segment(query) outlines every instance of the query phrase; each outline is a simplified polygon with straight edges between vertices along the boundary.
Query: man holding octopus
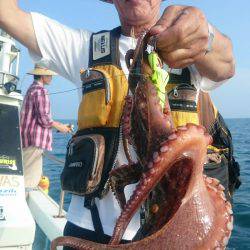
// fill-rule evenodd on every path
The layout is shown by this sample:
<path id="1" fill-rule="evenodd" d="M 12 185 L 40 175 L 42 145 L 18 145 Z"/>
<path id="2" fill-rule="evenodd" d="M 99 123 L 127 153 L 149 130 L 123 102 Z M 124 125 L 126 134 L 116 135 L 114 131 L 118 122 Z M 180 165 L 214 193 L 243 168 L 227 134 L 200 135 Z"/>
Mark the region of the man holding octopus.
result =
<path id="1" fill-rule="evenodd" d="M 128 50 L 135 48 L 136 40 L 144 30 L 149 30 L 150 34 L 156 37 L 157 50 L 164 61 L 170 68 L 181 69 L 188 67 L 191 77 L 191 82 L 198 90 L 209 91 L 219 86 L 227 79 L 231 78 L 234 74 L 234 60 L 231 41 L 208 22 L 203 12 L 196 7 L 188 6 L 168 6 L 160 16 L 160 7 L 162 0 L 102 0 L 114 5 L 120 18 L 121 30 L 119 41 L 120 64 L 126 76 L 128 72 L 125 61 L 125 55 Z M 19 8 L 17 0 L 0 0 L 0 27 L 28 48 L 34 60 L 41 62 L 47 67 L 81 87 L 79 72 L 81 68 L 88 69 L 88 63 L 90 39 L 92 32 L 85 30 L 74 30 L 38 13 L 28 13 Z M 111 190 L 104 198 L 96 201 L 103 229 L 103 236 L 94 231 L 92 219 L 88 209 L 84 207 L 84 197 L 73 195 L 67 216 L 68 222 L 65 229 L 65 235 L 79 237 L 103 243 L 108 243 L 113 230 L 116 219 L 120 213 L 120 209 Z M 125 233 L 123 240 L 131 241 L 140 226 L 138 213 L 132 220 Z M 116 158 L 116 167 L 127 163 L 122 148 Z M 126 196 L 132 194 L 129 186 L 126 190 Z"/>

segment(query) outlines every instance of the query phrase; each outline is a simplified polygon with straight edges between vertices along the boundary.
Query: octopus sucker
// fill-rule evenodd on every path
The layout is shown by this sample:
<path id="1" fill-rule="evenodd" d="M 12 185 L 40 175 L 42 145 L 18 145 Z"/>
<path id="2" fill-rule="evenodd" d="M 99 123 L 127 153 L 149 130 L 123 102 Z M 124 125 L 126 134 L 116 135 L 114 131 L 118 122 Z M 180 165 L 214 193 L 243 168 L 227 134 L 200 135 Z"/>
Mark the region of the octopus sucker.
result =
<path id="1" fill-rule="evenodd" d="M 173 140 L 177 139 L 177 135 L 175 133 L 171 133 L 173 134 L 169 135 L 168 140 Z"/>
<path id="2" fill-rule="evenodd" d="M 188 128 L 185 126 L 181 126 L 177 127 L 178 132 L 179 130 L 182 131 L 186 131 Z"/>
<path id="3" fill-rule="evenodd" d="M 165 145 L 161 147 L 160 150 L 161 153 L 166 153 L 168 151 L 169 147 L 166 145 Z"/>

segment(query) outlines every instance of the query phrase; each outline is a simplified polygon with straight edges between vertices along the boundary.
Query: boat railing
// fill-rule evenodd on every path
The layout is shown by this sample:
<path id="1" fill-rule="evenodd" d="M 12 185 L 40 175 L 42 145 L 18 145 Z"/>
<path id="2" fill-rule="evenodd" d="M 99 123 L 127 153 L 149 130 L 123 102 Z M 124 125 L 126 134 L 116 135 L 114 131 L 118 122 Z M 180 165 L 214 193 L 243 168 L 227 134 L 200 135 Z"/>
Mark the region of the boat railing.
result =
<path id="1" fill-rule="evenodd" d="M 8 80 L 8 82 L 10 81 L 14 83 L 15 84 L 17 84 L 19 80 L 19 77 L 13 74 L 8 73 L 0 71 L 0 86 L 3 86 Z"/>

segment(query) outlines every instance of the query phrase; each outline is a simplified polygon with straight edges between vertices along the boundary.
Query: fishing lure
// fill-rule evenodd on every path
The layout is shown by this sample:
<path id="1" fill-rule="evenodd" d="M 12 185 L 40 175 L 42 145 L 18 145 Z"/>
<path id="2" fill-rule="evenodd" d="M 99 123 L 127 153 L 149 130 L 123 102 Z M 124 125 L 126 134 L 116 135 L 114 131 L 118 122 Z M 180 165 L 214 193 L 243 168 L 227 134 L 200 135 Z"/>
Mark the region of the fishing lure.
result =
<path id="1" fill-rule="evenodd" d="M 162 68 L 162 64 L 161 60 L 158 55 L 155 51 L 152 51 L 148 54 L 148 58 L 149 64 L 153 72 L 150 78 L 151 78 L 152 83 L 155 85 L 157 92 L 157 94 L 160 100 L 160 104 L 163 109 L 165 105 L 165 92 L 166 86 L 169 80 L 169 75 L 167 71 Z"/>

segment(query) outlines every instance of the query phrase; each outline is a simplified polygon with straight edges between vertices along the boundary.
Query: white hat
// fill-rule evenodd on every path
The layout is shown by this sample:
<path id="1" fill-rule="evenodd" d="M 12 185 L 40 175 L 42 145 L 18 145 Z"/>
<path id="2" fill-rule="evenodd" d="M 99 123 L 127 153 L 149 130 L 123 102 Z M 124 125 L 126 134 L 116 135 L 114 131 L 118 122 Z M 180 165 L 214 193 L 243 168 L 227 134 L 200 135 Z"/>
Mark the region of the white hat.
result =
<path id="1" fill-rule="evenodd" d="M 48 69 L 38 64 L 35 64 L 35 66 L 33 70 L 27 73 L 28 74 L 32 75 L 47 76 L 53 76 L 58 74 L 56 73 L 55 72 Z"/>

